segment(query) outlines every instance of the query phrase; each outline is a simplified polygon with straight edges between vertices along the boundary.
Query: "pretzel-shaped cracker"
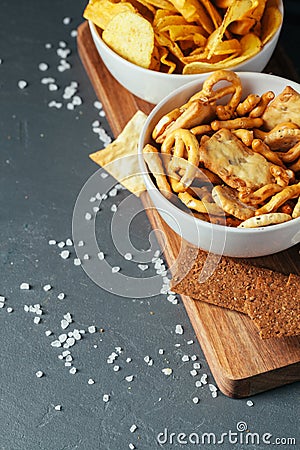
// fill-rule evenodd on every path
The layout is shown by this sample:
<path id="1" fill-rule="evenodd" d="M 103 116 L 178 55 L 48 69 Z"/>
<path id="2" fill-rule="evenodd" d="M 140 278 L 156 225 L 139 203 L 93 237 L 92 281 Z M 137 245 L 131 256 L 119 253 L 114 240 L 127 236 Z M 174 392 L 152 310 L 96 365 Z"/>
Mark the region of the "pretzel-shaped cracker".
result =
<path id="1" fill-rule="evenodd" d="M 293 210 L 292 214 L 292 218 L 296 218 L 300 217 L 300 197 L 299 197 L 297 202 Z"/>
<path id="2" fill-rule="evenodd" d="M 208 124 L 206 125 L 199 125 L 190 129 L 191 133 L 192 133 L 196 136 L 203 135 L 208 133 L 212 131 L 212 129 L 210 125 Z"/>
<path id="3" fill-rule="evenodd" d="M 238 116 L 244 116 L 250 112 L 257 106 L 260 101 L 260 96 L 257 94 L 249 94 L 243 102 L 239 103 L 236 109 Z"/>
<path id="4" fill-rule="evenodd" d="M 182 112 L 180 108 L 176 108 L 163 116 L 158 122 L 154 128 L 152 134 L 153 139 L 155 140 L 164 132 L 167 127 L 179 117 L 182 113 Z"/>
<path id="5" fill-rule="evenodd" d="M 252 150 L 257 153 L 259 153 L 262 155 L 269 161 L 276 165 L 285 168 L 284 164 L 278 154 L 270 150 L 269 146 L 266 144 L 260 139 L 254 139 L 252 142 Z"/>
<path id="6" fill-rule="evenodd" d="M 263 140 L 267 138 L 271 133 L 275 133 L 276 132 L 279 130 L 291 129 L 299 129 L 298 125 L 295 124 L 291 122 L 282 122 L 284 123 L 277 124 L 274 128 L 269 131 L 265 131 L 258 129 L 253 130 L 255 138 L 258 138 Z"/>
<path id="7" fill-rule="evenodd" d="M 286 152 L 276 152 L 276 153 L 284 163 L 291 163 L 293 162 L 300 157 L 300 142 L 299 142 L 291 148 Z"/>
<path id="8" fill-rule="evenodd" d="M 281 213 L 267 213 L 265 214 L 260 214 L 262 215 L 252 217 L 244 221 L 239 225 L 238 224 L 238 228 L 254 228 L 271 225 L 282 223 L 291 220 L 292 218 L 289 214 Z"/>
<path id="9" fill-rule="evenodd" d="M 215 120 L 211 122 L 211 126 L 214 131 L 218 131 L 222 128 L 226 128 L 232 130 L 242 128 L 254 128 L 262 126 L 263 122 L 263 119 L 259 118 L 240 117 L 240 118 L 225 120 Z"/>
<path id="10" fill-rule="evenodd" d="M 265 185 L 253 192 L 249 193 L 240 192 L 238 195 L 240 200 L 244 202 L 244 203 L 248 203 L 254 206 L 257 205 L 261 204 L 268 198 L 281 191 L 282 191 L 283 187 L 282 187 L 277 184 L 270 183 L 272 184 L 267 184 Z"/>
<path id="11" fill-rule="evenodd" d="M 242 94 L 242 85 L 240 79 L 235 72 L 223 70 L 220 70 L 215 72 L 205 80 L 201 91 L 202 95 L 208 98 L 214 97 L 215 101 L 219 99 L 224 97 L 224 87 L 218 89 L 214 91 L 213 88 L 219 81 L 223 80 L 228 82 L 232 85 L 230 91 L 232 88 L 233 92 L 231 98 L 227 104 L 228 105 L 218 105 L 216 109 L 216 114 L 220 120 L 227 120 L 232 117 L 237 106 L 240 102 Z"/>
<path id="12" fill-rule="evenodd" d="M 274 92 L 270 91 L 263 93 L 257 106 L 250 112 L 249 116 L 253 118 L 261 117 L 266 109 L 269 103 L 273 100 L 275 96 Z"/>
<path id="13" fill-rule="evenodd" d="M 144 158 L 150 170 L 155 178 L 158 187 L 160 191 L 164 192 L 168 198 L 172 192 L 171 188 L 167 180 L 162 162 L 158 151 L 153 145 L 147 144 L 143 149 Z"/>
<path id="14" fill-rule="evenodd" d="M 189 130 L 183 129 L 178 129 L 169 133 L 166 137 L 161 147 L 161 152 L 164 154 L 174 154 L 174 161 L 171 160 L 168 165 L 169 172 L 172 176 L 170 180 L 172 187 L 175 192 L 184 192 L 192 182 L 195 176 L 199 162 L 199 144 L 197 139 Z M 179 182 L 174 177 L 176 171 L 181 168 L 185 170 L 184 174 Z M 185 152 L 187 153 L 187 161 L 183 159 Z"/>
<path id="15" fill-rule="evenodd" d="M 259 215 L 272 212 L 275 211 L 282 205 L 287 201 L 300 195 L 300 183 L 292 185 L 286 187 L 280 192 L 276 194 L 271 198 L 269 202 L 264 205 L 255 212 L 255 215 Z"/>
<path id="16" fill-rule="evenodd" d="M 189 208 L 201 213 L 207 213 L 212 215 L 221 216 L 225 216 L 224 212 L 215 202 L 211 202 L 207 201 L 204 196 L 201 200 L 194 197 L 190 194 L 187 192 L 183 192 L 178 194 L 178 198 Z"/>
<path id="17" fill-rule="evenodd" d="M 293 176 L 293 172 L 277 165 L 273 164 L 271 165 L 270 166 L 270 171 L 271 175 L 275 178 L 276 183 L 281 186 L 284 187 L 288 185 Z"/>

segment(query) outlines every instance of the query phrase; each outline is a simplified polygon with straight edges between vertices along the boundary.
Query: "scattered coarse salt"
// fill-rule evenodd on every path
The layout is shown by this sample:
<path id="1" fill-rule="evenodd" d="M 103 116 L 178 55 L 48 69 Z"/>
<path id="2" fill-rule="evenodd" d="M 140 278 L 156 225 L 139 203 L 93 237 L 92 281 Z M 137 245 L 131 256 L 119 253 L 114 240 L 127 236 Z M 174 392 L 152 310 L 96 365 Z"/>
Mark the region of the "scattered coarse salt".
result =
<path id="1" fill-rule="evenodd" d="M 195 362 L 193 365 L 193 368 L 199 370 L 201 368 L 201 364 L 199 362 Z"/>
<path id="2" fill-rule="evenodd" d="M 255 405 L 254 404 L 252 400 L 249 400 L 246 402 L 247 406 L 251 407 Z"/>
<path id="3" fill-rule="evenodd" d="M 101 102 L 97 100 L 93 103 L 93 104 L 95 108 L 100 110 L 100 108 L 101 110 L 103 106 Z"/>
<path id="4" fill-rule="evenodd" d="M 109 403 L 110 398 L 109 394 L 104 394 L 103 397 L 103 402 L 107 403 L 108 401 Z"/>
<path id="5" fill-rule="evenodd" d="M 189 340 L 188 342 L 187 340 L 187 345 L 191 345 L 195 342 L 193 340 Z"/>
<path id="6" fill-rule="evenodd" d="M 190 371 L 190 375 L 194 377 L 197 376 L 198 372 L 197 371 L 193 369 L 193 370 Z"/>
<path id="7" fill-rule="evenodd" d="M 117 210 L 117 205 L 115 204 L 113 204 L 110 209 L 111 209 L 112 212 L 116 212 Z"/>
<path id="8" fill-rule="evenodd" d="M 133 433 L 137 430 L 138 427 L 134 424 L 130 427 L 130 432 Z"/>
<path id="9" fill-rule="evenodd" d="M 61 334 L 58 336 L 58 340 L 62 343 L 64 343 L 67 339 L 67 334 Z"/>
<path id="10" fill-rule="evenodd" d="M 29 284 L 24 282 L 24 283 L 21 284 L 20 287 L 21 290 L 28 290 L 30 289 L 30 285 Z"/>
<path id="11" fill-rule="evenodd" d="M 182 325 L 178 324 L 179 325 L 176 325 L 175 329 L 175 333 L 181 335 L 182 335 L 184 331 L 183 332 L 183 328 Z"/>
<path id="12" fill-rule="evenodd" d="M 178 348 L 179 347 L 182 345 L 179 343 L 175 343 L 174 346 Z"/>
<path id="13" fill-rule="evenodd" d="M 70 362 L 65 362 L 65 367 L 71 367 L 72 365 L 72 363 Z"/>
<path id="14" fill-rule="evenodd" d="M 63 105 L 62 102 L 57 102 L 54 100 L 53 100 L 48 103 L 48 107 L 52 108 L 53 107 L 58 109 L 62 108 Z"/>
<path id="15" fill-rule="evenodd" d="M 73 30 L 71 30 L 70 35 L 72 37 L 77 37 L 77 30 L 75 29 Z"/>
<path id="16" fill-rule="evenodd" d="M 135 450 L 135 448 L 136 448 L 134 444 L 130 443 L 129 444 L 129 449 L 131 450 Z"/>
<path id="17" fill-rule="evenodd" d="M 36 377 L 40 378 L 45 374 L 41 371 L 37 371 L 36 373 Z"/>
<path id="18" fill-rule="evenodd" d="M 0 302 L 0 308 L 3 308 L 4 306 L 4 302 Z M 25 304 L 25 306 L 26 306 L 26 305 Z"/>
<path id="19" fill-rule="evenodd" d="M 105 256 L 103 252 L 99 252 L 98 255 L 98 259 L 100 260 L 104 260 L 105 258 Z"/>
<path id="20" fill-rule="evenodd" d="M 74 261 L 74 265 L 76 266 L 80 266 L 81 264 L 81 260 L 79 258 L 75 258 Z"/>
<path id="21" fill-rule="evenodd" d="M 216 398 L 218 394 L 217 391 L 212 391 L 211 396 L 214 398 Z"/>
<path id="22" fill-rule="evenodd" d="M 97 206 L 94 206 L 93 208 L 93 212 L 97 214 L 100 210 L 101 209 Z"/>
<path id="23" fill-rule="evenodd" d="M 181 359 L 182 359 L 183 362 L 188 362 L 190 358 L 189 357 L 188 355 L 183 355 Z"/>
<path id="24" fill-rule="evenodd" d="M 23 89 L 27 87 L 28 85 L 27 81 L 23 80 L 19 80 L 18 83 L 18 85 L 19 89 Z"/>
<path id="25" fill-rule="evenodd" d="M 108 173 L 106 172 L 101 172 L 100 176 L 101 176 L 102 179 L 106 179 L 108 177 Z"/>
<path id="26" fill-rule="evenodd" d="M 80 247 L 84 246 L 84 241 L 80 240 L 79 242 L 78 240 L 78 247 Z"/>
<path id="27" fill-rule="evenodd" d="M 126 363 L 130 363 L 132 360 L 133 359 L 129 357 L 126 359 Z"/>
<path id="28" fill-rule="evenodd" d="M 170 376 L 172 373 L 173 372 L 171 368 L 166 368 L 162 369 L 162 371 L 166 376 Z"/>
<path id="29" fill-rule="evenodd" d="M 160 348 L 158 351 L 159 354 L 162 355 L 164 354 L 164 349 Z"/>
<path id="30" fill-rule="evenodd" d="M 80 331 L 78 329 L 74 329 L 73 334 L 74 339 L 76 340 L 80 340 L 82 337 Z"/>
<path id="31" fill-rule="evenodd" d="M 35 324 L 39 324 L 41 320 L 42 319 L 38 316 L 34 317 L 34 320 L 33 320 Z"/>
<path id="32" fill-rule="evenodd" d="M 66 360 L 66 362 L 70 362 L 73 361 L 73 358 L 71 354 L 69 354 L 71 353 L 67 354 L 65 358 Z M 64 355 L 64 352 L 63 353 Z"/>
<path id="33" fill-rule="evenodd" d="M 65 298 L 65 294 L 62 292 L 60 293 L 59 293 L 57 297 L 59 300 L 63 300 Z"/>
<path id="34" fill-rule="evenodd" d="M 46 293 L 47 292 L 52 289 L 52 286 L 49 284 L 45 285 L 44 284 L 43 289 Z"/>
<path id="35" fill-rule="evenodd" d="M 116 372 L 120 370 L 120 366 L 116 365 L 113 367 L 114 372 L 115 371 Z"/>
<path id="36" fill-rule="evenodd" d="M 83 259 L 85 260 L 89 260 L 90 258 L 91 257 L 87 254 L 84 254 Z"/>
<path id="37" fill-rule="evenodd" d="M 202 384 L 200 380 L 198 380 L 195 382 L 195 386 L 198 388 L 202 386 Z"/>
<path id="38" fill-rule="evenodd" d="M 194 404 L 198 404 L 200 400 L 199 399 L 198 397 L 194 397 L 192 400 Z"/>
<path id="39" fill-rule="evenodd" d="M 70 355 L 70 351 L 69 350 L 65 350 L 62 352 L 62 356 L 65 358 Z"/>
<path id="40" fill-rule="evenodd" d="M 48 241 L 48 244 L 51 245 L 56 245 L 56 240 L 52 239 Z"/>
<path id="41" fill-rule="evenodd" d="M 59 248 L 63 248 L 65 246 L 65 242 L 64 241 L 60 241 L 57 245 Z"/>
<path id="42" fill-rule="evenodd" d="M 67 45 L 65 41 L 59 41 L 58 45 L 59 45 L 60 48 L 66 48 Z"/>
<path id="43" fill-rule="evenodd" d="M 95 381 L 94 380 L 90 378 L 88 381 L 88 384 L 91 385 L 95 383 Z"/>
<path id="44" fill-rule="evenodd" d="M 127 252 L 129 253 L 125 253 L 124 255 L 124 259 L 128 260 L 132 260 L 132 256 L 133 257 L 131 253 Z"/>
<path id="45" fill-rule="evenodd" d="M 69 312 L 67 313 L 63 316 L 66 321 L 67 319 L 68 323 L 72 323 L 72 317 L 70 313 Z"/>
<path id="46" fill-rule="evenodd" d="M 58 411 L 61 411 L 62 407 L 59 403 L 58 405 L 54 406 L 54 409 Z"/>
<path id="47" fill-rule="evenodd" d="M 196 361 L 197 360 L 197 356 L 196 355 L 192 355 L 191 358 L 192 361 Z"/>
<path id="48" fill-rule="evenodd" d="M 118 191 L 116 188 L 114 188 L 110 190 L 109 195 L 111 197 L 115 197 L 117 195 Z"/>
<path id="49" fill-rule="evenodd" d="M 69 373 L 71 374 L 75 374 L 77 371 L 76 366 L 75 368 L 74 366 L 70 368 Z"/>
<path id="50" fill-rule="evenodd" d="M 70 254 L 69 250 L 63 250 L 60 254 L 61 258 L 64 259 L 68 259 L 70 255 Z"/>
<path id="51" fill-rule="evenodd" d="M 52 44 L 50 43 L 46 43 L 45 46 L 46 49 L 48 49 L 52 48 Z"/>
<path id="52" fill-rule="evenodd" d="M 54 83 L 49 83 L 48 87 L 49 91 L 54 92 L 52 91 L 57 91 L 58 89 L 58 85 Z"/>
<path id="53" fill-rule="evenodd" d="M 13 308 L 11 307 L 7 307 L 6 311 L 9 313 L 12 313 L 13 312 Z"/>
<path id="54" fill-rule="evenodd" d="M 69 246 L 73 246 L 73 242 L 69 237 L 66 241 L 66 245 Z"/>
<path id="55" fill-rule="evenodd" d="M 94 326 L 89 326 L 88 328 L 88 332 L 91 334 L 95 333 L 96 331 L 96 327 Z"/>
<path id="56" fill-rule="evenodd" d="M 125 379 L 127 382 L 132 382 L 134 378 L 134 376 L 132 375 L 128 375 L 130 376 L 126 376 Z"/>
<path id="57" fill-rule="evenodd" d="M 67 103 L 67 105 L 66 105 L 68 110 L 74 110 L 74 106 L 73 103 Z"/>
<path id="58" fill-rule="evenodd" d="M 56 348 L 61 347 L 61 342 L 59 340 L 56 340 L 52 341 L 50 345 L 53 347 L 58 347 Z"/>
<path id="59" fill-rule="evenodd" d="M 4 296 L 0 296 L 0 300 L 1 302 L 5 302 L 6 298 Z"/>
<path id="60" fill-rule="evenodd" d="M 47 330 L 46 329 L 45 334 L 47 337 L 51 335 L 52 333 L 52 331 L 51 330 Z"/>
<path id="61" fill-rule="evenodd" d="M 87 220 L 91 220 L 92 218 L 92 216 L 88 211 L 85 215 L 85 219 Z"/>
<path id="62" fill-rule="evenodd" d="M 46 85 L 55 83 L 56 79 L 55 81 L 55 78 L 49 77 L 43 77 L 41 80 L 41 84 L 42 84 Z"/>
<path id="63" fill-rule="evenodd" d="M 61 327 L 62 329 L 66 329 L 69 325 L 69 323 L 66 319 L 62 319 L 61 322 Z"/>
<path id="64" fill-rule="evenodd" d="M 49 67 L 47 63 L 41 62 L 43 63 L 39 63 L 38 67 L 40 71 L 44 71 L 48 70 L 48 66 Z"/>
<path id="65" fill-rule="evenodd" d="M 207 384 L 207 380 L 208 376 L 207 374 L 203 374 L 200 380 L 202 384 Z"/>
<path id="66" fill-rule="evenodd" d="M 216 386 L 212 384 L 208 384 L 209 390 L 212 392 L 217 391 L 217 387 Z"/>
<path id="67" fill-rule="evenodd" d="M 113 272 L 111 273 L 116 273 L 120 271 L 120 267 L 118 266 L 114 266 L 115 267 L 112 267 L 111 271 Z"/>
<path id="68" fill-rule="evenodd" d="M 143 271 L 147 270 L 149 267 L 147 264 L 138 264 L 138 268 Z"/>

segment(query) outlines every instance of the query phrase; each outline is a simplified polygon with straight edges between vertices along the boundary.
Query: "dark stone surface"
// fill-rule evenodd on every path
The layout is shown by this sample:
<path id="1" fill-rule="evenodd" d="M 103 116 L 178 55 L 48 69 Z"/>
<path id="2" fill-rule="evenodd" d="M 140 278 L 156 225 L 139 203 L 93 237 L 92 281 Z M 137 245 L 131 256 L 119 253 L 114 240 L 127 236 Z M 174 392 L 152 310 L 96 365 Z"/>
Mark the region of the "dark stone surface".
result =
<path id="1" fill-rule="evenodd" d="M 93 104 L 96 98 L 76 52 L 76 40 L 69 33 L 81 23 L 85 2 L 70 0 L 37 2 L 33 0 L 14 2 L 2 0 L 0 20 L 0 101 L 0 294 L 6 297 L 5 307 L 0 310 L 1 367 L 0 372 L 0 450 L 96 450 L 126 450 L 131 442 L 139 449 L 151 450 L 160 447 L 155 437 L 166 428 L 173 433 L 214 433 L 219 440 L 222 433 L 236 431 L 238 422 L 245 422 L 252 433 L 272 433 L 272 438 L 296 438 L 300 442 L 299 429 L 296 425 L 299 412 L 299 384 L 293 384 L 253 397 L 254 407 L 247 406 L 246 399 L 234 400 L 219 394 L 214 400 L 207 386 L 195 388 L 195 380 L 206 372 L 210 383 L 214 382 L 182 304 L 172 305 L 163 294 L 141 298 L 126 298 L 127 283 L 139 277 L 155 273 L 152 264 L 143 275 L 135 262 L 123 260 L 111 238 L 111 204 L 123 202 L 128 194 L 124 191 L 104 202 L 96 222 L 96 231 L 99 245 L 111 266 L 119 265 L 129 281 L 124 279 L 124 297 L 114 295 L 114 282 L 111 293 L 95 284 L 81 267 L 74 266 L 75 249 L 70 247 L 71 257 L 64 261 L 59 255 L 61 249 L 47 245 L 49 239 L 64 240 L 72 236 L 72 213 L 78 194 L 97 168 L 88 158 L 89 153 L 104 146 L 92 129 L 92 122 L 100 117 Z M 74 376 L 58 357 L 62 350 L 49 345 L 62 331 L 60 321 L 68 311 L 72 314 L 73 322 L 65 332 L 76 328 L 86 330 L 85 336 L 70 349 L 77 372 Z M 138 251 L 149 247 L 150 226 L 144 214 L 140 212 L 131 225 L 132 241 Z M 66 99 L 61 109 L 48 108 L 50 100 L 62 101 L 62 90 L 73 80 L 79 83 L 78 94 L 84 102 L 73 111 L 66 109 Z M 285 23 L 281 42 L 287 47 L 295 65 L 299 68 L 298 37 L 297 22 Z M 59 41 L 65 41 L 72 52 L 68 59 L 73 68 L 60 73 L 56 70 L 60 59 L 56 52 Z M 225 437 L 225 443 L 219 444 L 222 449 L 262 449 L 271 447 L 265 444 L 232 444 Z M 202 366 L 197 377 L 191 377 L 192 361 L 182 363 L 183 354 L 196 355 Z M 32 322 L 36 314 L 24 311 L 24 305 L 41 304 L 43 312 L 39 325 Z M 54 76 L 59 87 L 58 92 L 51 92 L 39 79 Z M 107 364 L 107 358 L 119 345 L 123 350 L 114 364 Z M 161 444 L 162 448 L 197 448 L 197 445 Z M 18 288 L 23 281 L 33 286 L 28 292 Z M 26 80 L 29 84 L 23 91 L 18 88 L 18 80 Z M 50 65 L 45 73 L 37 68 L 41 61 Z M 184 327 L 184 335 L 175 334 L 176 323 Z M 174 370 L 168 378 L 161 371 L 166 366 Z M 97 326 L 97 333 L 91 335 L 87 330 L 90 325 Z M 149 354 L 154 366 L 149 366 L 143 359 Z M 65 300 L 57 300 L 57 294 L 63 291 L 66 295 Z M 110 134 L 105 118 L 100 118 L 104 129 Z M 69 25 L 63 25 L 63 17 L 72 17 Z M 41 288 L 48 283 L 53 287 L 48 293 Z M 107 392 L 111 400 L 105 404 L 102 399 Z M 35 373 L 40 370 L 44 372 L 43 378 L 37 378 Z M 133 423 L 139 427 L 134 433 L 129 432 Z M 201 400 L 197 405 L 191 401 L 195 395 Z M 276 448 L 296 448 L 296 445 L 283 445 Z M 53 330 L 53 336 L 45 336 L 45 330 Z M 131 383 L 125 377 L 132 374 L 135 378 Z M 53 408 L 58 404 L 63 405 L 60 412 Z M 121 369 L 115 373 L 112 367 L 117 364 Z M 105 192 L 105 184 L 99 185 L 99 191 Z M 52 49 L 45 49 L 46 43 L 52 43 Z M 95 384 L 88 385 L 89 378 L 95 379 Z M 218 446 L 204 444 L 205 449 Z M 157 353 L 160 348 L 164 349 L 164 355 Z M 7 307 L 14 308 L 12 313 L 7 312 Z M 118 230 L 114 238 L 121 238 Z M 92 210 L 87 200 L 86 209 Z M 90 252 L 92 262 L 96 256 Z"/>

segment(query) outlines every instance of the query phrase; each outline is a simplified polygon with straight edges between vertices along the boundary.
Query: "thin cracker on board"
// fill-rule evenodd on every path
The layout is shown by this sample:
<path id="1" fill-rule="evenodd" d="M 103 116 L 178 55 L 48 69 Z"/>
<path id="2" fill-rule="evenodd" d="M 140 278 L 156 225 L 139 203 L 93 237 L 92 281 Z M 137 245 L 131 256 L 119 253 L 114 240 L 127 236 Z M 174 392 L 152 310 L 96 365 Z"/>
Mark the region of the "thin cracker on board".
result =
<path id="1" fill-rule="evenodd" d="M 139 197 L 142 192 L 146 190 L 140 170 L 139 166 L 137 153 L 139 136 L 143 126 L 147 117 L 142 111 L 137 111 L 125 126 L 124 128 L 117 138 L 104 149 L 91 154 L 89 156 L 92 160 L 102 167 L 130 191 Z"/>

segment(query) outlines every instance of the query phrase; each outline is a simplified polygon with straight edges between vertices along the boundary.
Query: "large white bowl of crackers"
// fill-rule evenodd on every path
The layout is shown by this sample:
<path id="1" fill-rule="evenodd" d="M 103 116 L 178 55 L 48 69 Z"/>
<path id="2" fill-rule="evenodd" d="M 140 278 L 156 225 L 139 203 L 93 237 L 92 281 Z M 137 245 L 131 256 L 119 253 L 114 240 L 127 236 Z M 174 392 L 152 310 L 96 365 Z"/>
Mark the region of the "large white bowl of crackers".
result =
<path id="1" fill-rule="evenodd" d="M 129 91 L 138 97 L 151 103 L 156 104 L 175 89 L 193 80 L 205 79 L 207 74 L 215 70 L 224 69 L 259 72 L 263 70 L 269 61 L 277 44 L 283 20 L 283 0 L 219 0 L 195 2 L 189 0 L 182 2 L 175 0 L 159 0 L 152 2 L 97 0 L 90 0 L 84 12 L 84 16 L 89 22 L 91 34 L 97 50 L 105 65 L 114 78 Z"/>
<path id="2" fill-rule="evenodd" d="M 139 162 L 148 193 L 154 205 L 167 224 L 188 242 L 208 252 L 235 257 L 256 257 L 280 252 L 300 242 L 300 85 L 292 81 L 272 75 L 260 73 L 227 71 L 221 70 L 209 75 L 204 82 L 197 80 L 176 90 L 157 105 L 148 116 L 139 140 Z"/>

